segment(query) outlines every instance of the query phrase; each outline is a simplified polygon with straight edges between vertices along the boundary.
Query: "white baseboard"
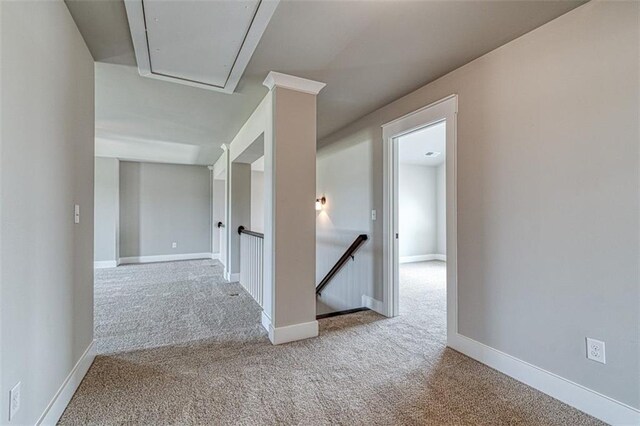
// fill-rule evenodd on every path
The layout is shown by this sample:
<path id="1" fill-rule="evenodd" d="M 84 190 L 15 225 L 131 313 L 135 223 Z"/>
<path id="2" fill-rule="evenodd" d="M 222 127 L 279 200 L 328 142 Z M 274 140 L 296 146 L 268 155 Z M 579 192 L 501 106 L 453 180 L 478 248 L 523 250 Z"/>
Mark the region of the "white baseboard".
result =
<path id="1" fill-rule="evenodd" d="M 442 261 L 446 261 L 446 255 L 440 254 L 426 254 L 428 255 L 405 256 L 401 256 L 399 259 L 399 263 L 403 264 L 404 263 L 410 263 L 428 261 L 438 260 Z"/>
<path id="2" fill-rule="evenodd" d="M 269 332 L 271 327 L 271 319 L 263 310 L 261 317 L 261 323 L 267 332 Z"/>
<path id="3" fill-rule="evenodd" d="M 96 354 L 95 341 L 92 341 L 64 381 L 36 423 L 36 425 L 56 425 L 79 385 L 89 369 L 95 358 Z"/>
<path id="4" fill-rule="evenodd" d="M 274 328 L 270 321 L 269 326 L 269 338 L 273 345 L 277 345 L 309 338 L 317 337 L 319 332 L 318 327 L 318 321 L 314 320 L 314 321 L 287 326 Z"/>
<path id="5" fill-rule="evenodd" d="M 362 306 L 370 309 L 381 314 L 382 315 L 386 315 L 385 312 L 385 308 L 383 303 L 382 302 L 371 297 L 366 295 L 362 295 Z"/>
<path id="6" fill-rule="evenodd" d="M 212 253 L 187 253 L 185 254 L 157 255 L 149 256 L 142 256 L 124 257 L 119 259 L 119 264 L 125 264 L 148 263 L 161 262 L 172 261 L 185 260 L 208 259 L 212 258 Z"/>
<path id="7" fill-rule="evenodd" d="M 211 253 L 211 259 L 214 260 L 220 260 L 220 253 Z"/>
<path id="8" fill-rule="evenodd" d="M 640 425 L 640 410 L 615 400 L 569 380 L 481 343 L 460 334 L 457 334 L 448 338 L 448 346 L 517 380 L 605 422 L 614 425 Z"/>
<path id="9" fill-rule="evenodd" d="M 111 260 L 113 261 L 94 261 L 94 269 L 110 268 L 117 267 L 118 265 L 116 260 Z"/>
<path id="10" fill-rule="evenodd" d="M 230 282 L 239 282 L 240 277 L 240 273 L 230 273 L 225 270 L 224 275 L 225 280 L 229 281 Z"/>

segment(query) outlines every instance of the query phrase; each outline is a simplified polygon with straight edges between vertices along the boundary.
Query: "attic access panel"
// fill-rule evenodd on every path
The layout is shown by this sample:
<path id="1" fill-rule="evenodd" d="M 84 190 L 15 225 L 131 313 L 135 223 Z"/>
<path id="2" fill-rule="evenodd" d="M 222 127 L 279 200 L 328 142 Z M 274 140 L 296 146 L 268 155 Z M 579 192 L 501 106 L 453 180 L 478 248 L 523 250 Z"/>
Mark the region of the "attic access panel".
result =
<path id="1" fill-rule="evenodd" d="M 233 0 L 221 1 L 173 0 L 124 0 L 140 75 L 228 93 L 233 93 L 274 12 L 279 0 Z"/>

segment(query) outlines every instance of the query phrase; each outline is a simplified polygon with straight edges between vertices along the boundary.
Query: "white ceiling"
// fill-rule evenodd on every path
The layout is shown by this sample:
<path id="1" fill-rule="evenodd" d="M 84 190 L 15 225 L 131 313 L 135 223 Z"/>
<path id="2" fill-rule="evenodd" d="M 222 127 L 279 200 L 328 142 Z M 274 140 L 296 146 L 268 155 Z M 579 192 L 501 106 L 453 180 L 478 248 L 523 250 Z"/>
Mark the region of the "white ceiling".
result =
<path id="1" fill-rule="evenodd" d="M 250 115 L 254 107 L 241 96 L 223 95 L 215 92 L 149 78 L 140 77 L 135 67 L 97 62 L 95 68 L 95 88 L 96 152 L 105 152 L 105 147 L 120 149 L 107 151 L 120 158 L 144 160 L 146 154 L 150 161 L 163 161 L 156 157 L 169 158 L 175 155 L 174 163 L 213 164 L 222 152 L 221 144 L 229 142 L 239 129 L 229 124 L 238 121 L 237 117 Z"/>
<path id="2" fill-rule="evenodd" d="M 323 138 L 353 121 L 580 5 L 582 1 L 513 1 L 509 2 L 475 1 L 281 1 L 278 6 L 233 95 L 139 77 L 136 69 L 112 65 L 121 64 L 136 66 L 124 6 L 121 0 L 65 0 L 95 59 L 101 63 L 96 68 L 96 123 L 98 132 L 117 138 L 191 145 L 214 145 L 205 162 L 211 164 L 221 152 L 217 147 L 230 141 L 266 93 L 262 83 L 269 71 L 276 71 L 328 83 L 318 97 L 318 139 Z"/>
<path id="3" fill-rule="evenodd" d="M 398 139 L 399 161 L 402 164 L 409 164 L 427 166 L 438 166 L 444 163 L 445 155 L 446 133 L 445 135 L 446 125 L 444 121 L 430 126 L 423 128 L 402 136 Z M 430 157 L 425 154 L 429 152 L 439 153 L 439 155 Z"/>

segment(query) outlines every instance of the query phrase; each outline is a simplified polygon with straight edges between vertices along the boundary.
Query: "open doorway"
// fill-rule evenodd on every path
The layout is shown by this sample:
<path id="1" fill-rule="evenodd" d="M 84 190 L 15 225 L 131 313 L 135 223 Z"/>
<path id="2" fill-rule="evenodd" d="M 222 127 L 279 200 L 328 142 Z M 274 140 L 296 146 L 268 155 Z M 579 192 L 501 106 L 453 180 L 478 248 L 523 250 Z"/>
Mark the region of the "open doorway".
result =
<path id="1" fill-rule="evenodd" d="M 399 304 L 400 314 L 424 314 L 426 310 L 433 317 L 431 323 L 444 325 L 446 316 L 446 166 L 446 121 L 440 121 L 401 136 L 397 138 L 398 150 L 398 186 L 399 266 Z"/>
<path id="2" fill-rule="evenodd" d="M 456 168 L 456 126 L 457 96 L 453 95 L 391 122 L 383 125 L 384 161 L 384 236 L 383 313 L 391 317 L 418 310 L 435 318 L 446 328 L 447 341 L 457 333 L 456 216 L 455 191 Z"/>

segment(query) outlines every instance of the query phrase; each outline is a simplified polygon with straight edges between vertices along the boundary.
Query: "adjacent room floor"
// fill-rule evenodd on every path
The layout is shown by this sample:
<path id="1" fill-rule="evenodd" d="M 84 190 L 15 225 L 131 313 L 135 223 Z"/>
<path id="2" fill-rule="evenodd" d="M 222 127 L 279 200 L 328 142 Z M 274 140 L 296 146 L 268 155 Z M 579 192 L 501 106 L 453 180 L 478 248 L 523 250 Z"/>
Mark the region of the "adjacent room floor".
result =
<path id="1" fill-rule="evenodd" d="M 95 337 L 98 354 L 104 354 L 171 345 L 208 339 L 222 340 L 261 337 L 263 329 L 260 324 L 261 309 L 239 283 L 228 283 L 223 278 L 223 267 L 218 261 L 206 260 L 196 260 L 123 266 L 96 270 L 94 296 Z"/>
<path id="2" fill-rule="evenodd" d="M 329 424 L 389 425 L 394 424 L 489 424 L 582 425 L 599 424 L 596 420 L 471 359 L 445 347 L 444 298 L 445 267 L 441 261 L 412 264 L 402 268 L 401 316 L 389 320 L 371 311 L 320 320 L 319 338 L 273 347 L 259 324 L 259 308 L 238 284 L 224 284 L 219 263 L 207 260 L 121 267 L 96 273 L 96 336 L 100 352 L 61 419 L 62 424 Z"/>

